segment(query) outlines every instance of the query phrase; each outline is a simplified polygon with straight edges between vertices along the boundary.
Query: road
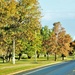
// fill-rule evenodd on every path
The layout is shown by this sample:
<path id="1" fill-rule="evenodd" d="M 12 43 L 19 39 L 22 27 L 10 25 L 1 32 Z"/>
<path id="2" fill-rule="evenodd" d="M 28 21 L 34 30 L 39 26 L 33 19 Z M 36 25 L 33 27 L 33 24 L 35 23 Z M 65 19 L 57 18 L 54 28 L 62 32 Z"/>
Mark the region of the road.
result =
<path id="1" fill-rule="evenodd" d="M 15 75 L 75 75 L 75 60 L 71 61 L 65 62 L 58 64 L 52 65 L 44 67 L 37 69 L 25 72 L 23 72 Z"/>

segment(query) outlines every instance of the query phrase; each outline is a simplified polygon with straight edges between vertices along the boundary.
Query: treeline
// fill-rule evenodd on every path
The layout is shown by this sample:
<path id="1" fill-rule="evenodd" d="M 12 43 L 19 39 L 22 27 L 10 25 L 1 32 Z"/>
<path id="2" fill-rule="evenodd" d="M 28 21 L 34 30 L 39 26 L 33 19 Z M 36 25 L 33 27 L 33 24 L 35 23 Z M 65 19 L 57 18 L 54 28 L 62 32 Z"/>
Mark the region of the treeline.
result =
<path id="1" fill-rule="evenodd" d="M 72 46 L 70 46 L 71 41 L 72 43 L 72 39 L 70 35 L 66 33 L 65 29 L 62 27 L 60 22 L 57 22 L 53 24 L 53 29 L 49 29 L 48 26 L 44 26 L 43 28 L 40 22 L 41 16 L 41 12 L 38 0 L 0 0 L 0 58 L 2 58 L 4 63 L 5 58 L 7 62 L 12 58 L 13 50 L 13 46 L 14 42 L 12 41 L 15 41 L 15 52 L 17 56 L 18 54 L 19 58 L 18 57 L 19 61 L 23 53 L 27 54 L 28 58 L 30 58 L 34 55 L 36 54 L 39 59 L 40 52 L 41 53 L 42 53 L 47 56 L 47 59 L 49 59 L 49 55 L 51 54 L 55 55 L 55 62 L 57 58 L 56 55 L 61 55 L 64 59 L 64 56 L 67 56 L 68 54 L 74 52 L 71 50 L 73 50 Z"/>

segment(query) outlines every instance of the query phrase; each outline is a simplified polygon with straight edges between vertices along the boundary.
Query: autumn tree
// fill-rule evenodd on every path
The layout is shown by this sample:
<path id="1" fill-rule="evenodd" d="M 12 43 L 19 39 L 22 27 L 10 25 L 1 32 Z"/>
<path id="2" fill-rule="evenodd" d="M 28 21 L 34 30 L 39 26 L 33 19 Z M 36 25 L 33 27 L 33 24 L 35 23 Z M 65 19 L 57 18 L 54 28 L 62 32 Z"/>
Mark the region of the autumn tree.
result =
<path id="1" fill-rule="evenodd" d="M 62 58 L 64 61 L 64 56 L 67 56 L 68 55 L 71 50 L 72 52 L 71 46 L 70 48 L 70 43 L 72 40 L 72 39 L 70 35 L 66 33 L 65 29 L 62 27 L 60 22 L 56 22 L 58 23 L 54 23 L 54 29 L 53 27 L 56 37 L 56 41 L 55 39 L 56 43 L 56 48 L 55 53 L 55 57 L 56 59 L 56 55 L 59 51 L 60 54 L 61 52 Z"/>
<path id="2" fill-rule="evenodd" d="M 64 28 L 62 28 L 58 36 L 60 36 L 58 38 L 58 42 L 60 49 L 61 57 L 62 55 L 62 59 L 63 61 L 65 56 L 69 55 L 69 52 L 72 52 L 72 48 L 70 47 L 70 43 L 72 40 L 71 36 L 68 34 L 66 34 L 66 32 Z"/>
<path id="3" fill-rule="evenodd" d="M 39 35 L 41 26 L 40 21 L 40 15 L 41 13 L 39 8 L 39 4 L 37 0 L 31 0 L 33 1 L 29 0 L 28 1 L 24 0 L 21 0 L 17 1 L 13 0 L 1 0 L 0 2 L 1 6 L 0 7 L 0 16 L 1 14 L 0 19 L 1 19 L 0 21 L 1 37 L 3 39 L 2 43 L 1 43 L 2 45 L 4 40 L 4 43 L 8 48 L 5 49 L 8 49 L 4 51 L 7 52 L 9 47 L 9 46 L 11 47 L 11 51 L 12 51 L 12 47 L 11 45 L 13 44 L 15 46 L 12 42 L 13 40 L 17 42 L 14 43 L 16 43 L 16 47 L 15 50 L 16 48 L 16 53 L 18 54 L 22 52 L 22 51 L 26 49 L 28 50 L 27 46 L 30 42 L 31 44 L 30 40 L 31 41 L 33 42 L 35 39 L 35 30 Z M 31 48 L 29 49 L 32 50 L 33 52 L 35 51 Z M 32 47 L 31 45 L 30 48 L 31 47 Z M 34 47 L 34 44 L 33 46 Z M 4 46 L 3 47 L 4 49 Z"/>
<path id="4" fill-rule="evenodd" d="M 54 25 L 52 34 L 51 35 L 45 42 L 45 48 L 47 49 L 48 53 L 54 54 L 55 58 L 55 62 L 57 58 L 58 57 L 56 56 L 61 54 L 62 55 L 62 59 L 63 59 L 65 58 L 63 57 L 68 55 L 71 50 L 72 52 L 72 49 L 70 47 L 70 43 L 72 40 L 71 36 L 68 34 L 66 34 L 66 32 L 64 28 L 62 27 L 60 22 L 57 22 L 52 25 Z"/>
<path id="5" fill-rule="evenodd" d="M 75 55 L 75 40 L 71 42 L 70 43 L 70 47 L 72 47 L 72 51 L 68 54 L 71 55 Z"/>
<path id="6" fill-rule="evenodd" d="M 25 7 L 26 8 L 24 13 L 25 14 L 25 19 L 24 19 L 25 21 L 24 22 L 25 22 L 25 25 L 26 27 L 25 27 L 24 32 L 25 32 L 25 41 L 26 41 L 26 44 L 24 49 L 25 51 L 24 52 L 28 55 L 28 57 L 31 57 L 34 53 L 35 52 L 35 44 L 36 44 L 36 48 L 38 48 L 37 50 L 39 50 L 38 45 L 37 44 L 39 44 L 40 45 L 40 42 L 37 43 L 37 41 L 39 41 L 40 39 L 39 35 L 40 35 L 40 29 L 41 29 L 40 18 L 41 18 L 41 13 L 39 8 L 39 4 L 37 0 L 33 0 L 31 1 L 31 0 L 26 1 L 26 0 L 20 0 L 19 3 L 21 5 L 21 7 Z M 38 40 L 36 41 L 35 38 Z M 36 31 L 36 34 L 35 34 Z M 26 6 L 26 7 L 25 6 Z M 22 16 L 21 16 L 22 17 Z M 36 37 L 35 37 L 36 36 Z M 34 43 L 35 43 L 35 44 Z"/>
<path id="7" fill-rule="evenodd" d="M 58 35 L 61 29 L 61 23 L 60 22 L 56 22 L 52 25 L 55 26 L 53 28 L 55 40 L 55 47 L 54 51 L 55 57 L 55 62 L 57 58 L 57 56 L 56 56 L 59 51 L 57 50 L 59 50 L 58 41 Z"/>

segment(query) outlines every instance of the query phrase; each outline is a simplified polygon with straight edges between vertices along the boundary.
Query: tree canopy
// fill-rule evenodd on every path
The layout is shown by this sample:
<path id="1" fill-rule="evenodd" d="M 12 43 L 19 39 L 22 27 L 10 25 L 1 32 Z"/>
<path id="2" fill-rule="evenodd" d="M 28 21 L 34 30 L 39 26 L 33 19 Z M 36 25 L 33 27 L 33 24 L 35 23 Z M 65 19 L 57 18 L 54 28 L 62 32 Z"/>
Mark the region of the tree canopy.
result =
<path id="1" fill-rule="evenodd" d="M 43 53 L 47 55 L 47 58 L 49 54 L 55 54 L 55 59 L 56 57 L 56 55 L 62 55 L 67 56 L 72 50 L 71 45 L 70 47 L 70 43 L 72 40 L 71 36 L 68 34 L 66 32 L 65 28 L 63 28 L 60 22 L 56 22 L 53 24 L 53 28 L 51 29 L 50 30 L 48 26 L 46 26 L 42 27 L 41 22 L 41 12 L 38 0 L 0 0 L 0 55 L 8 56 L 8 57 L 12 55 L 13 51 L 13 38 L 15 41 L 15 51 L 16 55 L 19 55 L 19 59 L 22 54 L 23 53 L 27 54 L 27 55 L 30 59 L 35 53 L 35 51 L 38 56 L 41 53 Z"/>

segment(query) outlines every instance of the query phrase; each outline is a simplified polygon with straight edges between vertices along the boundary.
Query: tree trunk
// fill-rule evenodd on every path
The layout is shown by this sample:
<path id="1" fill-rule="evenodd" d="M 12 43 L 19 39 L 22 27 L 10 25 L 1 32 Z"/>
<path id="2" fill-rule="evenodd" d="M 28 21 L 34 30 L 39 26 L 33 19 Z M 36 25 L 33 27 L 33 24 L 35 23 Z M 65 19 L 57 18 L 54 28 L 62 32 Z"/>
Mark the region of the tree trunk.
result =
<path id="1" fill-rule="evenodd" d="M 55 52 L 55 62 L 57 59 L 57 55 L 56 57 L 57 54 Z"/>
<path id="2" fill-rule="evenodd" d="M 35 49 L 35 62 L 37 62 L 37 51 Z"/>
<path id="3" fill-rule="evenodd" d="M 28 59 L 31 59 L 31 56 L 28 55 Z"/>
<path id="4" fill-rule="evenodd" d="M 12 55 L 13 53 L 12 58 L 12 63 L 15 64 L 15 37 L 13 40 L 13 52 Z"/>
<path id="5" fill-rule="evenodd" d="M 63 55 L 62 60 L 64 60 L 64 56 Z"/>
<path id="6" fill-rule="evenodd" d="M 39 58 L 39 56 L 41 55 L 37 54 L 37 58 Z"/>
<path id="7" fill-rule="evenodd" d="M 44 54 L 44 57 L 46 57 L 46 54 Z"/>
<path id="8" fill-rule="evenodd" d="M 19 53 L 19 59 L 17 60 L 20 60 L 22 55 L 23 54 Z"/>
<path id="9" fill-rule="evenodd" d="M 9 57 L 9 63 L 12 57 L 12 54 L 10 52 Z"/>
<path id="10" fill-rule="evenodd" d="M 63 61 L 65 56 L 64 54 L 63 54 L 61 55 L 62 59 Z"/>
<path id="11" fill-rule="evenodd" d="M 49 53 L 47 51 L 47 60 L 49 60 Z"/>
<path id="12" fill-rule="evenodd" d="M 8 55 L 6 55 L 5 58 L 6 62 L 8 62 Z"/>
<path id="13" fill-rule="evenodd" d="M 37 57 L 38 59 L 40 55 L 38 51 L 37 52 Z"/>
<path id="14" fill-rule="evenodd" d="M 2 60 L 3 58 L 3 62 L 4 64 L 5 56 L 6 55 L 3 55 L 3 56 Z"/>

